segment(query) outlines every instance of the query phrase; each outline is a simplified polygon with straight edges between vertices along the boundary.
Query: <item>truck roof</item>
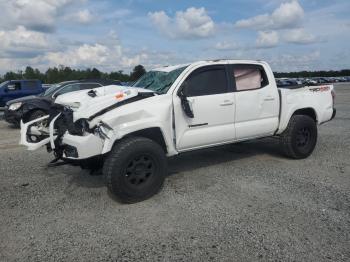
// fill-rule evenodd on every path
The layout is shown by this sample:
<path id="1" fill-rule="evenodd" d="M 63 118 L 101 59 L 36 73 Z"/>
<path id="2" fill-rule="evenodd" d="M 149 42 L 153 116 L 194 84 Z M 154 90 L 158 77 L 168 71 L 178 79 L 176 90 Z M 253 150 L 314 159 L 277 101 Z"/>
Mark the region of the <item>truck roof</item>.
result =
<path id="1" fill-rule="evenodd" d="M 156 68 L 151 70 L 151 71 L 155 71 L 170 72 L 177 69 L 187 66 L 206 65 L 216 64 L 221 63 L 226 63 L 245 64 L 260 64 L 267 63 L 261 60 L 248 60 L 228 59 L 214 59 L 212 60 L 202 60 L 190 63 L 184 64 L 172 65 L 161 67 Z"/>

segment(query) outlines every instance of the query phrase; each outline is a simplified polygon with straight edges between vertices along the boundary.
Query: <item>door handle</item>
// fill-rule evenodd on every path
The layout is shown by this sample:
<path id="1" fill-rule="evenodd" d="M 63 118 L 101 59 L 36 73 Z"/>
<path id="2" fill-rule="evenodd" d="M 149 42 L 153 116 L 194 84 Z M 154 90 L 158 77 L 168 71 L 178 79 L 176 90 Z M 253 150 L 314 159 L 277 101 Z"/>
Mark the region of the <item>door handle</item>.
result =
<path id="1" fill-rule="evenodd" d="M 273 97 L 267 97 L 263 100 L 266 101 L 273 101 L 276 99 Z"/>
<path id="2" fill-rule="evenodd" d="M 227 106 L 235 104 L 232 102 L 234 101 L 229 100 L 224 100 L 223 103 L 220 104 L 220 106 Z"/>

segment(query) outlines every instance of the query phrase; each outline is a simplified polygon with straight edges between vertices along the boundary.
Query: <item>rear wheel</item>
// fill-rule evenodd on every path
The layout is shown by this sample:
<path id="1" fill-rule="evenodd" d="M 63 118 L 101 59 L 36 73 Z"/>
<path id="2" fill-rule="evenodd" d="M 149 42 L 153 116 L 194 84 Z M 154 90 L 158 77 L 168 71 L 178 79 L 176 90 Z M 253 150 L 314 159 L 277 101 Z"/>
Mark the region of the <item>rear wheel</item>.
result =
<path id="1" fill-rule="evenodd" d="M 140 137 L 131 137 L 123 140 L 116 144 L 105 161 L 103 168 L 103 172 L 106 177 L 108 189 L 122 202 L 127 203 L 133 203 L 145 200 L 156 194 L 162 187 L 167 171 L 167 160 L 164 152 L 160 145 L 149 139 Z"/>
<path id="2" fill-rule="evenodd" d="M 296 159 L 302 159 L 307 157 L 311 155 L 316 145 L 317 139 L 317 128 L 316 123 L 311 117 L 304 115 L 295 115 L 291 117 L 291 118 L 287 128 L 281 135 L 280 140 L 281 145 L 286 156 Z"/>

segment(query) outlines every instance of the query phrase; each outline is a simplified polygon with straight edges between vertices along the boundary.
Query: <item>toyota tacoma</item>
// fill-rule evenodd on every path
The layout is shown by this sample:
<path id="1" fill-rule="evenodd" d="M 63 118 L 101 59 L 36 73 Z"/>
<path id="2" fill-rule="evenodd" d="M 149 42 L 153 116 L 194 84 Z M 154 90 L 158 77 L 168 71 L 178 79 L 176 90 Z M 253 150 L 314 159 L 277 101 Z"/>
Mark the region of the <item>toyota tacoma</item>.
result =
<path id="1" fill-rule="evenodd" d="M 132 87 L 120 86 L 101 87 L 96 89 L 79 91 L 59 96 L 50 110 L 49 114 L 21 125 L 21 143 L 31 150 L 44 146 L 55 154 L 55 159 L 91 168 L 101 165 L 109 189 L 122 202 L 131 203 L 144 200 L 156 194 L 162 187 L 167 171 L 167 157 L 194 150 L 254 139 L 273 136 L 279 138 L 281 147 L 285 155 L 294 159 L 302 159 L 308 157 L 314 150 L 317 139 L 317 126 L 334 118 L 336 111 L 334 107 L 334 89 L 332 85 L 312 86 L 300 85 L 278 88 L 271 68 L 266 62 L 241 60 L 215 60 L 158 68 L 147 72 Z"/>

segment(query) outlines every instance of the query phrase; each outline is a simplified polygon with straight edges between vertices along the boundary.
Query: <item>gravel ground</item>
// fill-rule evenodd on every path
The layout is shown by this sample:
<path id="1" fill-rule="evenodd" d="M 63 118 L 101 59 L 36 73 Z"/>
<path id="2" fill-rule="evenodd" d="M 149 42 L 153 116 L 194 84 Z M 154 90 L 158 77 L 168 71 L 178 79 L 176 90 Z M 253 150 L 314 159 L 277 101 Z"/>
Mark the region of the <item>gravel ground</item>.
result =
<path id="1" fill-rule="evenodd" d="M 123 205 L 115 201 L 107 191 L 102 176 L 93 176 L 77 167 L 63 166 L 51 168 L 45 166 L 53 158 L 43 150 L 29 152 L 18 146 L 19 132 L 0 120 L 0 236 L 0 261 L 258 261 L 350 261 L 350 84 L 336 86 L 337 94 L 336 106 L 339 112 L 334 120 L 320 127 L 318 145 L 313 155 L 305 160 L 290 160 L 280 156 L 278 144 L 272 138 L 180 155 L 170 160 L 170 174 L 161 192 L 149 200 L 131 205 Z"/>

